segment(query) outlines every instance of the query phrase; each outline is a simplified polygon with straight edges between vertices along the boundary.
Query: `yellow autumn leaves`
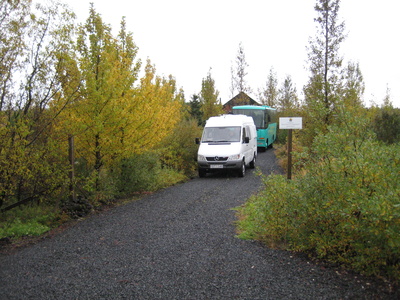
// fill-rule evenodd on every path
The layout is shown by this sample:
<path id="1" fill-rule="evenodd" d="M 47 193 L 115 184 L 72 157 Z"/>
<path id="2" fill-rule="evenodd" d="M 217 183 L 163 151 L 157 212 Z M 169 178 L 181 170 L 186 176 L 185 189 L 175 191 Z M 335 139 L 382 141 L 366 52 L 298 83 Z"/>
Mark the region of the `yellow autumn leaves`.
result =
<path id="1" fill-rule="evenodd" d="M 45 4 L 37 12 L 28 0 L 24 0 L 19 7 L 5 1 L 0 4 L 2 10 L 11 12 L 0 21 L 2 40 L 8 42 L 0 44 L 0 52 L 9 54 L 0 64 L 1 77 L 0 104 L 0 208 L 32 200 L 56 203 L 55 199 L 68 198 L 67 186 L 71 183 L 68 178 L 68 172 L 71 168 L 68 157 L 68 137 L 74 137 L 74 149 L 76 161 L 76 178 L 72 183 L 81 186 L 85 198 L 90 196 L 88 192 L 99 191 L 99 177 L 106 178 L 110 183 L 107 188 L 115 190 L 116 182 L 127 185 L 124 178 L 119 178 L 116 170 L 126 168 L 130 164 L 121 161 L 137 161 L 138 156 L 159 149 L 166 137 L 170 138 L 182 118 L 183 93 L 177 90 L 175 80 L 172 76 L 166 77 L 156 75 L 156 67 L 148 60 L 143 67 L 137 56 L 138 49 L 133 40 L 132 34 L 127 31 L 124 18 L 116 36 L 91 5 L 87 22 L 75 28 L 72 12 L 58 3 L 49 11 Z M 32 15 L 31 23 L 15 21 Z M 156 162 L 160 157 L 148 155 Z M 128 168 L 122 172 L 131 174 L 132 170 Z M 20 35 L 15 40 L 14 35 Z"/>
<path id="2" fill-rule="evenodd" d="M 160 143 L 172 130 L 181 117 L 180 113 L 183 97 L 176 90 L 175 81 L 173 77 L 164 78 L 156 75 L 156 67 L 148 60 L 144 69 L 144 76 L 138 80 L 141 61 L 136 59 L 137 47 L 133 42 L 131 34 L 127 33 L 125 29 L 125 22 L 121 22 L 121 29 L 117 38 L 112 37 L 110 28 L 103 24 L 101 18 L 92 7 L 88 20 L 80 29 L 78 40 L 78 48 L 77 62 L 81 85 L 79 95 L 74 102 L 65 109 L 59 119 L 59 128 L 64 136 L 71 135 L 75 137 L 76 148 L 89 164 L 97 170 L 117 159 L 122 159 L 148 151 Z"/>

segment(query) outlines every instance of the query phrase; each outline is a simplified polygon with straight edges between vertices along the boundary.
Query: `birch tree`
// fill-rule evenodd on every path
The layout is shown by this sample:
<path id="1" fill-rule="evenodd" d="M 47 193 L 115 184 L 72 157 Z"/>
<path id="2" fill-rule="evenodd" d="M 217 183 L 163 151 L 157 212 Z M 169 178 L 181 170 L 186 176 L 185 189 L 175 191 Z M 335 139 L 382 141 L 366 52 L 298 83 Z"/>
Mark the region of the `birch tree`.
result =
<path id="1" fill-rule="evenodd" d="M 21 203 L 32 200 L 43 201 L 62 186 L 65 178 L 63 174 L 64 167 L 56 140 L 52 134 L 54 121 L 59 116 L 61 107 L 57 110 L 49 109 L 52 102 L 61 97 L 62 93 L 62 84 L 60 80 L 60 70 L 64 68 L 72 51 L 72 37 L 74 26 L 74 16 L 64 5 L 52 2 L 47 5 L 28 1 L 1 1 L 0 6 L 1 15 L 0 20 L 1 33 L 0 54 L 0 141 L 0 197 L 4 198 L 3 202 L 11 201 Z"/>

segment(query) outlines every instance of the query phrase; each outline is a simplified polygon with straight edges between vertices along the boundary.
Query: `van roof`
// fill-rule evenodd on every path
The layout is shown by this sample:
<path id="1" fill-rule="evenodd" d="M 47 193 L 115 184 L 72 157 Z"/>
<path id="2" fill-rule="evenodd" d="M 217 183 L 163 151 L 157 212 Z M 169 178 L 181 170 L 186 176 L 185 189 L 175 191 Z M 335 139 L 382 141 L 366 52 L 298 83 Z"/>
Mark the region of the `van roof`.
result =
<path id="1" fill-rule="evenodd" d="M 245 123 L 249 123 L 254 124 L 253 118 L 245 115 L 236 115 L 226 114 L 219 116 L 215 117 L 211 117 L 207 120 L 206 125 L 207 126 L 240 126 Z"/>

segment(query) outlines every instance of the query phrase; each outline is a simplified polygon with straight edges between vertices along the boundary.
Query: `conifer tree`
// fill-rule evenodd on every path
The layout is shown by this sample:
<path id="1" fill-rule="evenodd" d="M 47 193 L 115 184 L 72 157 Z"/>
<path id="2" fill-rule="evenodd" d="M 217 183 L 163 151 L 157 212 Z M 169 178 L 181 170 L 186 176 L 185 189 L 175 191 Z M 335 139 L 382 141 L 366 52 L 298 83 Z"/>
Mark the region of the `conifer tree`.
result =
<path id="1" fill-rule="evenodd" d="M 193 93 L 192 98 L 189 103 L 189 110 L 190 116 L 196 120 L 197 120 L 198 125 L 201 125 L 202 121 L 202 117 L 203 113 L 201 107 L 201 102 L 199 96 Z"/>
<path id="2" fill-rule="evenodd" d="M 278 87 L 278 82 L 277 75 L 273 68 L 271 68 L 268 77 L 265 89 L 262 91 L 261 96 L 261 103 L 268 106 L 275 107 L 277 104 L 278 96 L 279 92 Z"/>
<path id="3" fill-rule="evenodd" d="M 282 87 L 279 91 L 278 101 L 278 106 L 281 110 L 281 111 L 285 113 L 289 113 L 293 111 L 294 108 L 298 106 L 298 99 L 296 87 L 294 85 L 292 79 L 290 75 L 287 75 L 285 79 L 284 80 Z"/>

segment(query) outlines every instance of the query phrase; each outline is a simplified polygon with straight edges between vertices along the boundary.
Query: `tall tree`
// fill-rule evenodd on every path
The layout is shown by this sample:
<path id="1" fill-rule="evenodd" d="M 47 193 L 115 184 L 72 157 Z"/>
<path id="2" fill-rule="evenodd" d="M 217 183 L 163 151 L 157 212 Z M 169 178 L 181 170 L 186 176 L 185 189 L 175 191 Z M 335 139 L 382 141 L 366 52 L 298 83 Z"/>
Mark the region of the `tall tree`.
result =
<path id="1" fill-rule="evenodd" d="M 107 26 L 91 4 L 88 20 L 80 28 L 77 43 L 77 47 L 79 54 L 79 68 L 82 78 L 82 86 L 80 90 L 80 98 L 71 105 L 64 117 L 63 123 L 61 127 L 68 128 L 68 133 L 76 136 L 75 142 L 81 156 L 88 164 L 88 171 L 93 173 L 94 190 L 101 191 L 103 187 L 101 178 L 106 178 L 111 166 L 119 161 L 150 150 L 161 142 L 163 138 L 169 135 L 180 118 L 181 108 L 183 104 L 183 94 L 177 91 L 175 80 L 171 75 L 167 78 L 157 76 L 155 68 L 148 59 L 144 73 L 138 84 L 141 61 L 136 58 L 138 49 L 133 41 L 132 34 L 127 32 L 125 18 L 122 19 L 120 30 L 117 36 L 113 36 L 111 28 Z"/>
<path id="2" fill-rule="evenodd" d="M 202 83 L 202 88 L 200 94 L 200 99 L 202 106 L 203 120 L 207 120 L 210 117 L 218 115 L 222 113 L 222 107 L 220 102 L 218 99 L 219 95 L 219 91 L 215 88 L 215 81 L 212 77 L 211 72 L 211 68 L 208 73 L 206 78 L 203 78 Z"/>
<path id="3" fill-rule="evenodd" d="M 337 100 L 338 92 L 340 88 L 340 74 L 342 63 L 342 58 L 339 53 L 340 44 L 344 41 L 345 37 L 344 31 L 345 27 L 344 22 L 339 22 L 338 18 L 338 14 L 340 6 L 340 0 L 318 0 L 315 9 L 318 15 L 314 20 L 317 24 L 317 35 L 309 43 L 309 53 L 308 55 L 310 66 L 311 75 L 308 84 L 305 89 L 306 101 L 313 99 L 322 103 L 326 111 L 324 121 L 328 124 L 330 115 Z M 316 94 L 313 88 L 318 87 L 319 91 Z"/>
<path id="4" fill-rule="evenodd" d="M 314 20 L 317 25 L 317 32 L 315 37 L 309 41 L 308 56 L 309 67 L 311 74 L 308 82 L 304 88 L 305 100 L 307 116 L 308 130 L 303 130 L 303 134 L 308 134 L 307 142 L 312 143 L 314 136 L 319 132 L 324 132 L 333 119 L 334 111 L 335 107 L 340 100 L 341 82 L 340 74 L 341 72 L 342 58 L 339 54 L 339 49 L 341 44 L 345 38 L 344 32 L 345 28 L 344 22 L 339 22 L 338 15 L 340 4 L 340 0 L 317 0 L 315 7 L 318 16 Z"/>
<path id="5" fill-rule="evenodd" d="M 133 42 L 132 35 L 126 32 L 125 18 L 121 23 L 121 28 L 117 38 L 112 36 L 110 27 L 104 24 L 101 17 L 96 11 L 92 3 L 89 12 L 89 16 L 85 24 L 80 27 L 77 43 L 77 48 L 80 55 L 79 67 L 81 71 L 84 83 L 81 90 L 81 100 L 75 103 L 72 114 L 75 121 L 71 129 L 71 134 L 78 134 L 77 143 L 86 159 L 93 164 L 98 176 L 102 168 L 111 158 L 120 156 L 126 149 L 127 145 L 132 146 L 127 143 L 130 132 L 127 128 L 131 118 L 129 114 L 130 104 L 134 95 L 134 84 L 138 78 L 138 74 L 140 66 L 140 61 L 136 61 L 137 47 Z M 100 189 L 98 180 L 95 188 Z"/>
<path id="6" fill-rule="evenodd" d="M 273 107 L 277 105 L 278 96 L 279 92 L 278 87 L 278 82 L 277 75 L 273 68 L 271 67 L 266 84 L 265 88 L 261 93 L 261 102 L 263 105 L 267 105 Z"/>
<path id="7" fill-rule="evenodd" d="M 117 62 L 116 43 L 111 34 L 111 28 L 104 24 L 101 17 L 95 10 L 93 3 L 91 6 L 89 16 L 86 22 L 81 28 L 79 33 L 77 47 L 81 57 L 80 62 L 80 68 L 82 72 L 85 84 L 82 90 L 82 101 L 76 110 L 80 116 L 81 123 L 84 127 L 87 144 L 92 146 L 89 148 L 93 154 L 94 162 L 94 167 L 99 174 L 107 154 L 106 149 L 106 144 L 111 133 L 107 131 L 115 127 L 110 125 L 113 108 L 117 108 L 115 104 L 114 87 L 118 83 L 113 75 L 119 71 L 114 68 Z"/>
<path id="8" fill-rule="evenodd" d="M 242 92 L 248 93 L 251 92 L 251 88 L 248 85 L 245 78 L 247 75 L 247 67 L 249 66 L 246 60 L 244 50 L 242 43 L 240 43 L 235 62 L 236 62 L 236 66 L 231 68 L 232 77 L 231 80 L 231 96 L 233 97 L 236 92 L 238 94 Z"/>

